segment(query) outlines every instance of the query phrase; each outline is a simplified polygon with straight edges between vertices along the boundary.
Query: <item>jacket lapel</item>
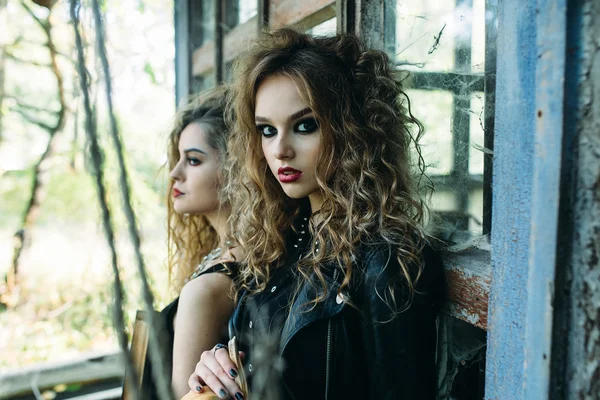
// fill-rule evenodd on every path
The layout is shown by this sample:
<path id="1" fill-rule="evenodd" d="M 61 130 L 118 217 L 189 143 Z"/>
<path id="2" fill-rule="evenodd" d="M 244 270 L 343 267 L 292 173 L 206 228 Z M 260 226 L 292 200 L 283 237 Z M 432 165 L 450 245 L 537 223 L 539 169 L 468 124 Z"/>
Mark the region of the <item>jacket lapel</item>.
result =
<path id="1" fill-rule="evenodd" d="M 304 283 L 295 299 L 283 328 L 280 343 L 280 354 L 282 356 L 288 343 L 295 334 L 308 325 L 318 320 L 330 318 L 339 313 L 345 305 L 345 301 L 336 301 L 336 296 L 337 298 L 340 284 L 327 274 L 323 274 L 327 285 L 327 293 L 325 299 L 316 305 L 310 303 L 310 300 L 315 299 L 318 293 L 323 290 L 319 282 L 314 273 L 312 274 L 312 282 L 317 282 L 316 284 Z"/>

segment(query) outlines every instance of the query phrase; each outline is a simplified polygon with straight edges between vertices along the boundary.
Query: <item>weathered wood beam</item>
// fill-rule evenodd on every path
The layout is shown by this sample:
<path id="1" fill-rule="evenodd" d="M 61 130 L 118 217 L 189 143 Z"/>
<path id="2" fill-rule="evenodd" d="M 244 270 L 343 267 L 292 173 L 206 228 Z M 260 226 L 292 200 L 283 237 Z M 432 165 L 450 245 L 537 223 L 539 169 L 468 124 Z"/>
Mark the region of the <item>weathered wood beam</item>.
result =
<path id="1" fill-rule="evenodd" d="M 448 301 L 446 305 L 445 312 L 454 317 L 482 329 L 487 330 L 487 318 L 489 291 L 491 276 L 490 255 L 489 251 L 474 248 L 456 253 L 444 253 L 444 258 L 448 295 Z"/>
<path id="2" fill-rule="evenodd" d="M 335 1 L 327 0 L 314 0 L 303 2 L 285 1 L 271 1 L 268 8 L 268 14 L 269 26 L 273 28 L 288 26 L 301 30 L 305 30 L 336 16 L 335 5 Z M 255 16 L 243 24 L 235 26 L 231 31 L 224 36 L 223 43 L 223 60 L 225 64 L 232 61 L 247 47 L 249 42 L 255 39 L 257 35 L 260 17 Z M 193 52 L 192 61 L 192 72 L 194 76 L 206 76 L 214 70 L 215 62 L 214 58 L 215 50 L 215 41 L 209 41 Z"/>
<path id="3" fill-rule="evenodd" d="M 296 28 L 300 30 L 305 30 L 310 28 L 336 16 L 336 1 L 328 0 L 308 0 L 300 2 L 293 0 L 272 0 L 270 3 L 270 8 L 269 12 L 271 28 L 277 28 L 287 26 Z"/>
<path id="4" fill-rule="evenodd" d="M 561 163 L 568 154 L 563 152 L 565 103 L 565 73 L 571 73 L 564 60 L 574 59 L 577 49 L 566 46 L 567 22 L 567 5 L 578 3 L 559 0 L 542 1 L 538 3 L 515 0 L 498 1 L 498 23 L 496 96 L 492 214 L 492 285 L 490 295 L 488 340 L 485 373 L 485 397 L 491 399 L 549 399 L 551 350 L 553 326 L 553 303 L 562 293 L 555 290 L 557 255 L 561 250 L 556 241 L 566 233 L 558 229 L 560 194 Z"/>
<path id="5" fill-rule="evenodd" d="M 53 387 L 59 384 L 66 384 L 81 383 L 122 377 L 124 372 L 124 365 L 121 352 L 117 351 L 109 353 L 88 355 L 73 361 L 57 363 L 50 363 L 33 367 L 16 370 L 0 375 L 0 398 L 8 398 L 21 393 L 30 392 L 33 385 L 42 390 Z"/>
<path id="6" fill-rule="evenodd" d="M 249 41 L 253 40 L 257 35 L 257 17 L 253 17 L 245 23 L 235 27 L 223 38 L 223 62 L 227 63 L 231 61 L 247 47 Z M 205 76 L 213 71 L 215 63 L 215 45 L 214 41 L 208 41 L 200 48 L 193 52 L 193 76 Z"/>

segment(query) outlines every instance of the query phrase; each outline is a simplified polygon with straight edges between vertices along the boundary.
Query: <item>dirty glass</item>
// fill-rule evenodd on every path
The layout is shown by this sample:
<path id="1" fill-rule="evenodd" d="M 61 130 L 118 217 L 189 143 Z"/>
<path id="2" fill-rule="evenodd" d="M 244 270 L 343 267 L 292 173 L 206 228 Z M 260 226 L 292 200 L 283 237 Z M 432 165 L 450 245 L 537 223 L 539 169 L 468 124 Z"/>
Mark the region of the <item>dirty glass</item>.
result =
<path id="1" fill-rule="evenodd" d="M 238 24 L 242 24 L 248 21 L 257 15 L 257 11 L 258 2 L 255 0 L 239 0 L 238 11 Z"/>
<path id="2" fill-rule="evenodd" d="M 334 17 L 319 24 L 307 30 L 307 34 L 308 33 L 315 36 L 333 36 L 336 34 L 337 24 L 337 19 Z"/>
<path id="3" fill-rule="evenodd" d="M 195 2 L 190 3 L 190 9 L 195 9 L 194 11 L 190 10 L 194 15 L 199 15 L 199 18 L 192 18 L 190 21 L 190 31 L 199 33 L 190 38 L 190 46 L 194 49 L 200 48 L 214 39 L 215 33 L 215 8 L 213 2 L 207 1 Z M 208 74 L 203 76 L 194 76 L 191 82 L 190 92 L 194 93 L 198 93 L 215 85 L 214 75 Z"/>
<path id="4" fill-rule="evenodd" d="M 395 7 L 395 52 L 392 56 L 397 66 L 399 77 L 404 80 L 411 103 L 413 113 L 423 124 L 425 132 L 421 143 L 424 157 L 429 167 L 427 171 L 436 188 L 432 198 L 432 208 L 438 211 L 442 218 L 445 231 L 450 234 L 455 231 L 468 231 L 475 234 L 482 233 L 484 205 L 483 196 L 485 119 L 493 115 L 493 109 L 486 109 L 486 96 L 484 92 L 486 49 L 486 24 L 494 23 L 494 14 L 486 8 L 486 0 L 458 0 L 454 1 L 422 0 L 397 0 Z"/>
<path id="5" fill-rule="evenodd" d="M 214 40 L 215 26 L 214 10 L 214 6 L 212 2 L 206 1 L 202 1 L 200 2 L 194 3 L 194 7 L 200 8 L 200 15 L 203 17 L 200 19 L 196 19 L 189 22 L 195 24 L 201 24 L 201 43 L 193 43 L 197 46 L 200 47 L 209 41 Z"/>

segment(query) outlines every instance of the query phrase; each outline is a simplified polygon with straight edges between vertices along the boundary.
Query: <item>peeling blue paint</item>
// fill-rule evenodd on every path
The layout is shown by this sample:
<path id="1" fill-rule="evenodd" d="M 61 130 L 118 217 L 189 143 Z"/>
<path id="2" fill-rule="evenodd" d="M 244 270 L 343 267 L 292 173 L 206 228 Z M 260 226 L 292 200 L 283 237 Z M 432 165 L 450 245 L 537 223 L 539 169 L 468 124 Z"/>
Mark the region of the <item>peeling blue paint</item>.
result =
<path id="1" fill-rule="evenodd" d="M 507 0 L 501 3 L 499 11 L 494 158 L 492 230 L 492 281 L 489 306 L 487 362 L 486 371 L 486 399 L 547 399 L 550 379 L 550 353 L 552 333 L 552 306 L 559 199 L 560 167 L 562 150 L 565 46 L 566 26 L 566 0 L 548 0 L 530 1 Z"/>

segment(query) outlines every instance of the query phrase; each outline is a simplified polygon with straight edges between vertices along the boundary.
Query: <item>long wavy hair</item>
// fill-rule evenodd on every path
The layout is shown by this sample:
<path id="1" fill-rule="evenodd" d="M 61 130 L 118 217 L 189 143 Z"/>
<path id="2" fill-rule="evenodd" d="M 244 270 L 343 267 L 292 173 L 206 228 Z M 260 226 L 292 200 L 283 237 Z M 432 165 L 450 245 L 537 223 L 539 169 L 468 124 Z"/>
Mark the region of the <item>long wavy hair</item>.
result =
<path id="1" fill-rule="evenodd" d="M 399 305 L 393 294 L 395 285 L 405 283 L 408 307 L 422 269 L 421 251 L 425 241 L 423 222 L 426 209 L 420 188 L 425 167 L 418 142 L 423 130 L 421 124 L 412 116 L 408 97 L 395 77 L 388 56 L 383 52 L 368 49 L 355 35 L 342 34 L 329 38 L 318 38 L 286 28 L 262 35 L 251 49 L 236 62 L 231 104 L 236 118 L 230 142 L 229 176 L 227 189 L 232 201 L 232 224 L 235 228 L 235 239 L 244 250 L 244 262 L 236 283 L 237 287 L 256 294 L 264 289 L 274 269 L 281 265 L 286 253 L 284 237 L 290 230 L 304 200 L 295 200 L 287 197 L 268 167 L 262 151 L 261 138 L 255 126 L 255 100 L 258 87 L 268 76 L 277 74 L 289 77 L 296 83 L 300 95 L 312 110 L 321 128 L 321 153 L 317 160 L 317 182 L 325 200 L 319 212 L 322 223 L 310 227 L 313 236 L 312 249 L 299 264 L 298 269 L 304 281 L 316 283 L 311 276 L 316 276 L 324 290 L 313 300 L 314 305 L 325 298 L 327 287 L 321 266 L 332 263 L 344 274 L 341 290 L 351 284 L 355 268 L 352 262 L 361 243 L 389 244 L 395 249 L 400 267 L 397 282 L 390 282 L 385 301 L 392 306 Z M 321 251 L 315 251 L 318 242 Z"/>
<path id="2" fill-rule="evenodd" d="M 167 197 L 167 235 L 169 280 L 173 289 L 179 293 L 186 280 L 193 272 L 204 256 L 217 246 L 219 242 L 219 237 L 204 215 L 180 214 L 173 209 L 172 189 L 175 182 L 171 179 L 168 186 Z M 228 90 L 224 85 L 204 92 L 194 96 L 177 112 L 168 140 L 167 163 L 169 172 L 173 169 L 180 159 L 179 147 L 179 140 L 184 129 L 192 123 L 201 124 L 207 136 L 207 144 L 216 150 L 223 161 L 226 157 L 227 151 L 227 142 L 230 130 L 225 121 L 225 115 Z"/>

